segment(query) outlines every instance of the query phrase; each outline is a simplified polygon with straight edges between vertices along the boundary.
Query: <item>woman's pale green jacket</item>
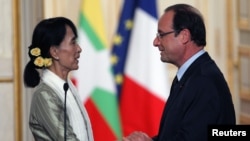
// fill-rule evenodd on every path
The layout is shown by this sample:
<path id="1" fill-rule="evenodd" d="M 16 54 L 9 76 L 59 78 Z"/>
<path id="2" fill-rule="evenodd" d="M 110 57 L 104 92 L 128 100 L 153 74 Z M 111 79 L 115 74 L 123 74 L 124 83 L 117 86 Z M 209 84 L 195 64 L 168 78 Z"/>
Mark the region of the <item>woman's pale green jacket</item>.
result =
<path id="1" fill-rule="evenodd" d="M 31 105 L 29 122 L 30 128 L 34 137 L 36 141 L 63 141 L 64 139 L 64 104 L 62 100 L 61 100 L 53 89 L 44 83 L 41 83 L 37 88 L 33 96 L 33 99 Z M 67 141 L 78 141 L 78 140 L 72 128 L 69 123 L 69 119 L 68 116 L 66 121 L 67 129 Z M 87 123 L 87 128 L 86 126 L 89 141 L 93 141 L 93 138 L 92 131 L 90 123 Z M 81 107 L 81 112 L 83 115 L 85 118 L 86 110 L 85 113 Z M 78 100 L 77 102 L 80 107 L 81 102 Z"/>

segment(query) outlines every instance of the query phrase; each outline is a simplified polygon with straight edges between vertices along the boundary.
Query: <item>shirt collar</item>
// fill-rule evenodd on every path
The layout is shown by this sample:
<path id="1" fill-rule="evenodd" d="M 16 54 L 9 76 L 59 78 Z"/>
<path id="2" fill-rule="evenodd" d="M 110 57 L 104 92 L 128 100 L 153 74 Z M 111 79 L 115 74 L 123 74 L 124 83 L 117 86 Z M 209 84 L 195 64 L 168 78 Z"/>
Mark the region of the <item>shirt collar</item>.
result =
<path id="1" fill-rule="evenodd" d="M 177 72 L 177 77 L 179 81 L 181 79 L 183 75 L 192 63 L 200 56 L 205 53 L 205 50 L 201 50 L 195 54 L 190 58 L 179 68 Z"/>

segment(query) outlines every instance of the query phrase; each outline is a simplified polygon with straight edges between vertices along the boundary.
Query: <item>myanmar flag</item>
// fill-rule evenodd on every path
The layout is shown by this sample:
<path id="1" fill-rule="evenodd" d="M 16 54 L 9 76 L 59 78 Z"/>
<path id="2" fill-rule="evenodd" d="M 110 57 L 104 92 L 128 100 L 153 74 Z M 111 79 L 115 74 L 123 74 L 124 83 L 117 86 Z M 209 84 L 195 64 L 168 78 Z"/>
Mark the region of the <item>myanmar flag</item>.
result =
<path id="1" fill-rule="evenodd" d="M 116 36 L 115 35 L 111 58 L 113 65 L 113 71 L 120 102 L 121 121 L 122 125 L 123 135 L 126 136 L 135 130 L 146 132 L 149 136 L 153 136 L 157 134 L 164 105 L 169 93 L 169 85 L 167 79 L 167 68 L 166 64 L 162 63 L 160 59 L 160 54 L 157 48 L 153 46 L 153 41 L 156 35 L 157 29 L 157 17 L 156 0 L 125 0 L 124 3 L 120 18 Z"/>
<path id="2" fill-rule="evenodd" d="M 79 44 L 82 48 L 81 56 L 79 62 L 79 69 L 72 74 L 73 78 L 78 89 L 81 99 L 87 110 L 90 118 L 94 136 L 95 141 L 114 141 L 121 138 L 120 119 L 118 109 L 116 93 L 115 86 L 111 69 L 110 56 L 110 51 L 107 46 L 107 40 L 104 25 L 104 20 L 100 0 L 83 0 L 81 6 L 79 21 Z"/>

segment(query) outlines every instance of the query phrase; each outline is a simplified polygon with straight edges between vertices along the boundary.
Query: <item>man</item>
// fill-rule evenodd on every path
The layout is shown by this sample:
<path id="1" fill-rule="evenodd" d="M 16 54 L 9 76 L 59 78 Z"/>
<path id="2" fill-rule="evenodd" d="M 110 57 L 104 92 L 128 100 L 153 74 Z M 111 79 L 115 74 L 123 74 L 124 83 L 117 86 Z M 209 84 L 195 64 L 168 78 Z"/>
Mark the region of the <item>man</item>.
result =
<path id="1" fill-rule="evenodd" d="M 233 125 L 236 123 L 235 118 L 235 113 L 230 91 L 223 75 L 215 63 L 204 49 L 206 42 L 206 32 L 203 19 L 199 11 L 190 5 L 184 4 L 176 4 L 165 9 L 164 13 L 160 18 L 158 24 L 158 33 L 152 44 L 157 47 L 161 53 L 161 61 L 173 64 L 178 68 L 177 74 L 172 84 L 171 91 L 162 115 L 158 135 L 152 138 L 148 137 L 145 133 L 136 131 L 128 136 L 123 138 L 123 141 L 202 141 L 206 141 L 208 125 L 230 124 Z"/>

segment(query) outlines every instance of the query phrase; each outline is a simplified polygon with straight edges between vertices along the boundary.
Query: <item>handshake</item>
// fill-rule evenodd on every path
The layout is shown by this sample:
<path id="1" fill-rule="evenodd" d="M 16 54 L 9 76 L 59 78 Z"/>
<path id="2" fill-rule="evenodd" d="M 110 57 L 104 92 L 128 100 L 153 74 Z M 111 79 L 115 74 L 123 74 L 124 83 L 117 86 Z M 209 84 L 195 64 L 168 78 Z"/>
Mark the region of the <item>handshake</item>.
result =
<path id="1" fill-rule="evenodd" d="M 146 133 L 139 131 L 135 131 L 133 132 L 129 135 L 125 137 L 122 138 L 122 141 L 153 141 L 152 138 L 149 137 Z"/>

